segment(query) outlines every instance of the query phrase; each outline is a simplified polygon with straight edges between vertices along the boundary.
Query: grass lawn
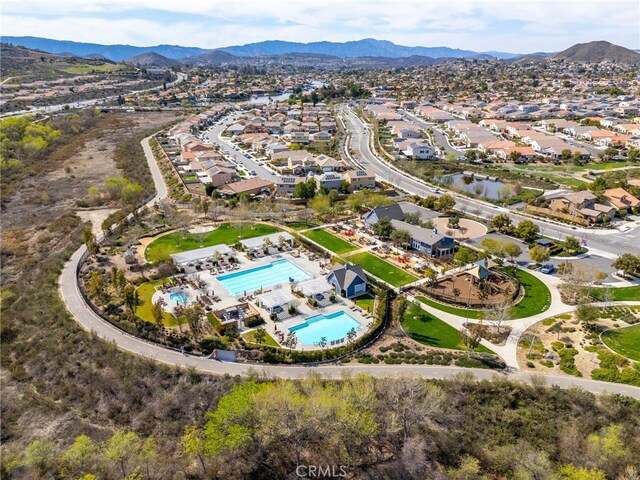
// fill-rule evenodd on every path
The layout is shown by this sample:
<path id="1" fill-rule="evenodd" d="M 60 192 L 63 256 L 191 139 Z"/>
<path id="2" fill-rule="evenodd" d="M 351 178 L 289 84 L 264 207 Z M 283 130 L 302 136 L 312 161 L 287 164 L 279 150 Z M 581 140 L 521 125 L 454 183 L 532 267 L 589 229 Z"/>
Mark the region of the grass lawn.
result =
<path id="1" fill-rule="evenodd" d="M 635 286 L 616 288 L 612 288 L 608 289 L 612 294 L 612 301 L 636 301 L 640 299 L 640 285 L 635 285 Z M 599 301 L 604 301 L 604 292 L 607 290 L 603 288 L 599 288 L 591 290 L 591 296 L 594 300 Z"/>
<path id="2" fill-rule="evenodd" d="M 319 226 L 318 225 L 313 223 L 303 222 L 290 222 L 286 224 L 286 226 L 292 229 L 297 231 L 315 227 Z"/>
<path id="3" fill-rule="evenodd" d="M 373 313 L 375 300 L 373 296 L 366 294 L 352 299 L 356 304 L 358 306 L 368 312 Z"/>
<path id="4" fill-rule="evenodd" d="M 136 309 L 135 315 L 144 321 L 156 324 L 152 314 L 152 297 L 155 292 L 155 287 L 162 284 L 162 280 L 155 280 L 157 281 L 147 282 L 142 284 L 136 289 L 139 297 L 140 303 Z M 163 314 L 163 324 L 167 327 L 173 327 L 179 325 L 180 323 L 173 314 L 165 311 Z"/>
<path id="5" fill-rule="evenodd" d="M 281 347 L 272 336 L 266 331 L 265 340 L 260 344 L 264 345 L 276 347 Z M 255 337 L 255 330 L 240 335 L 247 341 L 245 342 L 258 344 L 258 343 Z"/>
<path id="6" fill-rule="evenodd" d="M 475 310 L 459 308 L 447 305 L 431 300 L 424 296 L 415 296 L 419 301 L 427 305 L 445 312 L 453 314 L 462 317 L 467 317 L 473 319 L 478 319 L 482 318 L 482 312 L 478 310 Z"/>
<path id="7" fill-rule="evenodd" d="M 223 244 L 233 245 L 240 240 L 275 233 L 281 231 L 276 227 L 260 223 L 244 227 L 241 236 L 240 229 L 234 224 L 224 223 L 212 231 L 205 234 L 184 234 L 180 232 L 171 233 L 158 238 L 148 245 L 145 251 L 145 256 L 148 261 L 153 262 L 166 260 L 172 254 L 214 245 Z"/>
<path id="8" fill-rule="evenodd" d="M 602 340 L 609 348 L 623 356 L 633 360 L 640 361 L 640 324 L 633 326 L 610 330 L 607 331 L 602 334 Z"/>
<path id="9" fill-rule="evenodd" d="M 402 320 L 401 324 L 406 333 L 413 339 L 420 343 L 434 347 L 461 350 L 469 350 L 462 342 L 462 336 L 458 330 L 415 305 L 409 304 Z M 492 351 L 480 344 L 475 351 L 493 353 Z"/>
<path id="10" fill-rule="evenodd" d="M 539 314 L 549 309 L 551 302 L 551 293 L 544 283 L 531 274 L 519 269 L 518 268 L 517 275 L 525 290 L 525 295 L 518 304 L 514 305 L 511 309 L 511 313 L 512 319 L 524 318 Z"/>
<path id="11" fill-rule="evenodd" d="M 346 257 L 349 262 L 360 265 L 363 269 L 384 281 L 396 287 L 401 286 L 416 281 L 418 278 L 404 271 L 368 252 L 364 252 Z"/>
<path id="12" fill-rule="evenodd" d="M 324 247 L 337 254 L 344 254 L 358 249 L 358 247 L 322 229 L 318 229 L 312 230 L 303 233 L 304 236 Z"/>

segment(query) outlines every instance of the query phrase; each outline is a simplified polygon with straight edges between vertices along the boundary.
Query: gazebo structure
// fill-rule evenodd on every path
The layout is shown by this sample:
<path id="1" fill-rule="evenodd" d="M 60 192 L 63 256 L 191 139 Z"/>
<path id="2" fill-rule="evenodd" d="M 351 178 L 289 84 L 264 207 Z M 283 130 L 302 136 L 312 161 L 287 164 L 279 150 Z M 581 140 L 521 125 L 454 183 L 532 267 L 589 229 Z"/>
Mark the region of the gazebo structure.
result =
<path id="1" fill-rule="evenodd" d="M 300 290 L 306 297 L 310 297 L 319 302 L 324 301 L 328 296 L 328 294 L 333 293 L 334 287 L 323 278 L 315 278 L 301 282 L 297 285 Z"/>
<path id="2" fill-rule="evenodd" d="M 260 305 L 271 314 L 275 313 L 279 313 L 283 311 L 297 299 L 289 292 L 283 289 L 279 289 L 258 295 L 256 298 Z"/>
<path id="3" fill-rule="evenodd" d="M 220 244 L 201 248 L 173 254 L 170 256 L 177 267 L 182 267 L 191 264 L 208 260 L 212 258 L 215 254 L 224 255 L 232 254 L 233 250 L 226 244 Z"/>

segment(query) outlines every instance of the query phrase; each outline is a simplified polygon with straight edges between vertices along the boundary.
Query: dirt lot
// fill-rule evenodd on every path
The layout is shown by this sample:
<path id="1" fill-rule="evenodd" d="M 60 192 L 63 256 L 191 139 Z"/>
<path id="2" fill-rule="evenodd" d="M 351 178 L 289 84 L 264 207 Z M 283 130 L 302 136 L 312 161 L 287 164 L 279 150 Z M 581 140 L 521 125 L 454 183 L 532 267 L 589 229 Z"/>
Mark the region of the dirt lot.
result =
<path id="1" fill-rule="evenodd" d="M 479 222 L 472 220 L 463 218 L 459 220 L 459 228 L 453 229 L 447 227 L 448 222 L 448 218 L 444 217 L 441 217 L 433 219 L 433 225 L 437 228 L 439 233 L 450 236 L 458 240 L 467 239 L 471 239 L 479 237 L 487 233 L 487 228 Z"/>
<path id="2" fill-rule="evenodd" d="M 165 124 L 174 119 L 176 115 L 172 112 L 132 113 L 115 113 L 104 114 L 95 127 L 79 135 L 69 144 L 58 149 L 46 160 L 46 164 L 38 167 L 38 171 L 16 184 L 14 192 L 3 213 L 3 229 L 34 227 L 40 225 L 46 225 L 49 221 L 74 208 L 75 201 L 86 197 L 88 187 L 101 185 L 106 178 L 121 175 L 114 162 L 114 153 L 117 145 L 122 139 Z"/>
<path id="3" fill-rule="evenodd" d="M 2 217 L 3 273 L 3 285 L 12 282 L 16 274 L 29 263 L 45 253 L 52 254 L 56 249 L 53 232 L 63 230 L 72 223 L 71 217 L 60 218 L 75 210 L 77 200 L 85 198 L 89 187 L 102 184 L 106 178 L 122 175 L 114 164 L 114 153 L 118 144 L 124 139 L 168 123 L 176 117 L 174 113 L 161 112 L 135 114 L 123 113 L 104 114 L 95 127 L 77 136 L 69 143 L 55 150 L 42 165 L 35 166 L 33 174 L 15 183 L 13 195 L 3 207 Z M 87 220 L 86 216 L 95 217 L 96 223 L 107 210 L 101 210 L 91 214 L 83 214 L 83 220 Z M 61 228 L 52 229 L 53 223 L 59 223 Z M 15 263 L 21 257 L 20 264 Z"/>

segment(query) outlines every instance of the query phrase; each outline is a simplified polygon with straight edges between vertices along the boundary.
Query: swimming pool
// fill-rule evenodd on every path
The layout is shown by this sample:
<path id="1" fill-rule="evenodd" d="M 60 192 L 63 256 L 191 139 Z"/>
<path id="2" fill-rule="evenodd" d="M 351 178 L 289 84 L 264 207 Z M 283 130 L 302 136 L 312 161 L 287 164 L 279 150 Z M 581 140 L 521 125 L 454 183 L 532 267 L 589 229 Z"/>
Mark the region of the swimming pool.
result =
<path id="1" fill-rule="evenodd" d="M 179 304 L 185 304 L 188 302 L 188 298 L 184 292 L 180 291 L 181 292 L 171 293 L 169 298 Z"/>
<path id="2" fill-rule="evenodd" d="M 226 274 L 216 278 L 232 296 L 242 295 L 245 292 L 249 292 L 279 284 L 289 284 L 290 278 L 296 281 L 306 280 L 312 276 L 287 259 L 283 259 L 258 267 L 247 270 Z"/>
<path id="3" fill-rule="evenodd" d="M 289 332 L 294 332 L 299 341 L 308 345 L 313 345 L 319 343 L 323 336 L 328 343 L 346 337 L 347 333 L 353 328 L 357 330 L 361 326 L 359 322 L 357 321 L 344 311 L 339 311 L 328 315 L 321 314 L 308 318 L 302 323 L 289 328 Z"/>

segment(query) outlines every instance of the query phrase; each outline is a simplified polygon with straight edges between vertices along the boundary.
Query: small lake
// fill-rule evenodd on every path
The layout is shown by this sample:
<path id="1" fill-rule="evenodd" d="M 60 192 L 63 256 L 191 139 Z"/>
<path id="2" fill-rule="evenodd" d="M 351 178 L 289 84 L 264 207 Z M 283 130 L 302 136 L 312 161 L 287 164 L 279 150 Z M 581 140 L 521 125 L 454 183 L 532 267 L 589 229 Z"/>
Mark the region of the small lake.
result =
<path id="1" fill-rule="evenodd" d="M 518 187 L 498 181 L 483 179 L 479 179 L 459 173 L 461 174 L 444 175 L 437 180 L 444 184 L 449 185 L 463 191 L 476 195 L 492 199 L 500 199 L 515 195 L 518 191 Z M 512 189 L 509 191 L 509 186 Z"/>
<path id="2" fill-rule="evenodd" d="M 288 100 L 292 92 L 288 92 L 279 95 L 267 96 L 268 95 L 255 97 L 250 99 L 247 103 L 254 104 L 264 104 L 275 103 Z M 306 94 L 310 93 L 314 90 L 320 88 L 324 85 L 324 82 L 318 81 L 312 81 L 311 86 L 302 92 Z"/>

